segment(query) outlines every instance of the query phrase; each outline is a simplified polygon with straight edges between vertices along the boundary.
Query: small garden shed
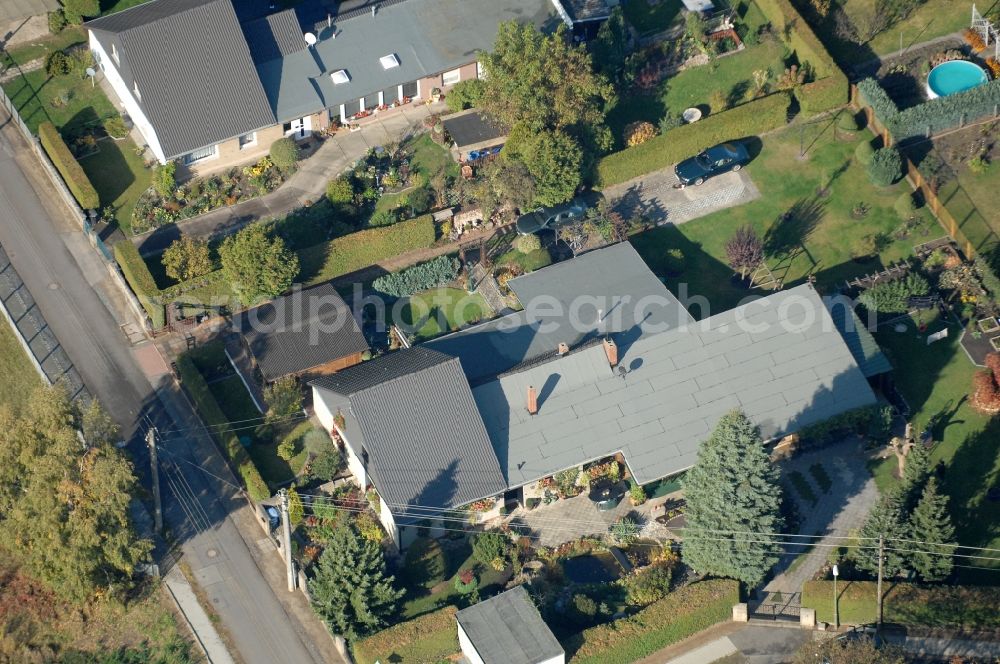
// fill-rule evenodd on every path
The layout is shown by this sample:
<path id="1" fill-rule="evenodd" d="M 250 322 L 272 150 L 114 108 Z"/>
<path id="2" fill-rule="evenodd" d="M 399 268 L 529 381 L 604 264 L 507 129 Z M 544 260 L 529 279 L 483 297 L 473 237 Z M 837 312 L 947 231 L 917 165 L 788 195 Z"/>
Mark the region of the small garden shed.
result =
<path id="1" fill-rule="evenodd" d="M 476 109 L 468 109 L 443 118 L 444 127 L 453 142 L 452 155 L 460 163 L 480 161 L 499 153 L 507 138 L 507 130 L 496 125 L 486 118 Z"/>
<path id="2" fill-rule="evenodd" d="M 565 660 L 564 650 L 546 624 L 523 586 L 519 586 L 456 613 L 459 644 L 466 659 L 473 664 L 563 664 Z"/>

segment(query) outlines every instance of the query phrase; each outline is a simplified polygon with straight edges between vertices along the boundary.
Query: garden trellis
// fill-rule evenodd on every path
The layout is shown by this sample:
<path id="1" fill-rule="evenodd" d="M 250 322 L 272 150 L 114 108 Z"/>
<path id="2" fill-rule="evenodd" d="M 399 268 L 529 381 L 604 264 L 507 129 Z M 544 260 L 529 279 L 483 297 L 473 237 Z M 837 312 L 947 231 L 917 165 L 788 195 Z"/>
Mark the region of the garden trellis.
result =
<path id="1" fill-rule="evenodd" d="M 1000 61 L 1000 31 L 985 17 L 979 13 L 975 4 L 972 5 L 971 25 L 971 29 L 978 33 L 983 39 L 984 44 L 988 47 L 992 37 L 994 48 L 994 58 Z"/>

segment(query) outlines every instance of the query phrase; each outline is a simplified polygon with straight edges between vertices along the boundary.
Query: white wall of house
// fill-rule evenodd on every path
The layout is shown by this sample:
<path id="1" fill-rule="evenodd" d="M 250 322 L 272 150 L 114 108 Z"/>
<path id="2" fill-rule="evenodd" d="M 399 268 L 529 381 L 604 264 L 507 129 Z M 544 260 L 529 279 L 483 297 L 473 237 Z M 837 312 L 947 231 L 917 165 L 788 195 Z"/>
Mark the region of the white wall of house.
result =
<path id="1" fill-rule="evenodd" d="M 478 653 L 460 623 L 457 624 L 458 639 L 462 653 L 471 664 L 485 664 L 483 660 Z"/>
<path id="2" fill-rule="evenodd" d="M 335 411 L 324 399 L 324 391 L 313 386 L 313 405 L 315 414 L 327 432 L 337 429 L 345 443 L 344 447 L 348 468 L 362 490 L 367 487 L 368 480 L 366 470 L 359 455 L 355 453 L 350 442 L 342 430 L 337 427 L 334 421 Z"/>
<path id="3" fill-rule="evenodd" d="M 380 509 L 379 519 L 389 536 L 398 548 L 400 545 L 400 534 L 393 515 L 391 509 L 382 502 Z"/>
<path id="4" fill-rule="evenodd" d="M 118 70 L 113 59 L 106 52 L 92 31 L 89 31 L 89 46 L 106 78 L 125 110 L 155 156 L 161 163 L 165 163 L 166 159 L 153 127 L 131 92 L 132 86 L 135 82 L 125 82 Z M 142 83 L 138 82 L 141 92 Z"/>

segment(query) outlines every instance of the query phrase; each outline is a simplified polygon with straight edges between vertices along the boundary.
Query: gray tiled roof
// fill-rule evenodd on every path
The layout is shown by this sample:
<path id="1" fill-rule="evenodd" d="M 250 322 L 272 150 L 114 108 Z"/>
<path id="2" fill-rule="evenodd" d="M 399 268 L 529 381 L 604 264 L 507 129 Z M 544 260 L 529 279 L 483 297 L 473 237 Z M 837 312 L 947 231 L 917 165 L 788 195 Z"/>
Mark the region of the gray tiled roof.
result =
<path id="1" fill-rule="evenodd" d="M 610 10 L 607 0 L 560 0 L 564 8 L 574 22 L 597 20 L 603 19 L 610 16 Z"/>
<path id="2" fill-rule="evenodd" d="M 507 136 L 507 131 L 495 125 L 488 119 L 474 109 L 446 116 L 442 120 L 445 129 L 459 149 L 463 147 Z"/>
<path id="3" fill-rule="evenodd" d="M 600 343 L 508 374 L 472 390 L 510 487 L 518 486 L 580 463 L 622 451 L 637 481 L 644 484 L 692 466 L 700 445 L 723 413 L 739 407 L 759 425 L 764 438 L 777 436 L 854 408 L 874 403 L 875 397 L 818 294 L 807 284 L 677 329 L 641 338 L 619 352 L 620 363 L 628 372 L 624 379 L 611 369 Z M 539 413 L 529 417 L 524 405 L 528 385 L 538 389 Z"/>
<path id="4" fill-rule="evenodd" d="M 539 664 L 564 653 L 563 649 L 542 618 L 522 584 L 507 591 L 457 612 L 456 618 L 485 664 Z"/>
<path id="5" fill-rule="evenodd" d="M 828 300 L 827 305 L 834 323 L 837 327 L 863 373 L 869 378 L 890 372 L 894 369 L 889 360 L 881 350 L 874 338 L 855 313 L 851 299 L 845 296 L 836 300 Z"/>
<path id="6" fill-rule="evenodd" d="M 409 0 L 398 3 L 385 3 L 379 7 L 374 17 L 367 10 L 338 17 L 331 31 L 323 20 L 315 29 L 320 40 L 315 47 L 258 64 L 259 75 L 278 120 L 282 122 L 349 102 L 356 102 L 362 97 L 475 61 L 477 52 L 492 47 L 500 22 L 507 20 L 530 22 L 540 26 L 554 25 L 557 20 L 548 0 Z M 334 86 L 329 73 L 345 68 L 351 78 L 350 82 Z M 395 53 L 400 66 L 385 70 L 378 58 Z"/>
<path id="7" fill-rule="evenodd" d="M 474 386 L 522 363 L 555 353 L 560 342 L 575 346 L 609 332 L 623 348 L 649 334 L 682 326 L 694 321 L 686 309 L 649 269 L 630 243 L 621 243 L 593 251 L 512 280 L 508 283 L 526 309 L 428 342 L 427 347 L 461 358 L 463 367 Z M 604 319 L 598 327 L 598 309 L 603 310 Z"/>
<path id="8" fill-rule="evenodd" d="M 139 104 L 152 124 L 166 157 L 171 158 L 274 124 L 275 118 L 256 72 L 251 56 L 230 0 L 155 0 L 87 23 L 110 57 L 113 43 L 120 56 L 121 65 L 116 65 L 130 90 L 135 82 L 141 96 Z"/>
<path id="9" fill-rule="evenodd" d="M 420 347 L 398 351 L 313 381 L 312 385 L 323 391 L 328 407 L 341 408 L 345 417 L 347 441 L 361 458 L 367 452 L 369 473 L 384 502 L 397 514 L 407 507 L 451 508 L 503 492 L 507 487 L 458 359 Z M 396 523 L 420 519 L 403 515 Z"/>
<path id="10" fill-rule="evenodd" d="M 298 373 L 335 360 L 368 350 L 368 345 L 350 309 L 333 286 L 325 284 L 308 290 L 298 291 L 244 312 L 237 321 L 237 327 L 243 335 L 265 379 L 271 381 L 285 375 Z"/>
<path id="11" fill-rule="evenodd" d="M 304 39 L 304 32 L 301 27 L 295 9 L 287 9 L 243 24 L 242 28 L 254 62 L 263 62 L 288 55 L 307 48 Z"/>

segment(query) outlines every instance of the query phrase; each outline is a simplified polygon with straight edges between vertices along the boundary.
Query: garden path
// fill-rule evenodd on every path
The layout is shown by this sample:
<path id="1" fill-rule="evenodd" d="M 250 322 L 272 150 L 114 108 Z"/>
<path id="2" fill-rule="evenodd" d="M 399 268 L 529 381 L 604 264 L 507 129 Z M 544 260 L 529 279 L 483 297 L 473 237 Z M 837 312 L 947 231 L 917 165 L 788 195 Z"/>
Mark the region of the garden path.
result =
<path id="1" fill-rule="evenodd" d="M 358 131 L 341 130 L 333 137 L 325 140 L 314 154 L 300 162 L 298 169 L 282 186 L 272 193 L 240 203 L 234 206 L 220 208 L 183 222 L 169 225 L 131 239 L 144 257 L 161 252 L 182 235 L 204 239 L 217 239 L 231 234 L 255 221 L 266 218 L 283 216 L 303 206 L 309 201 L 320 200 L 325 194 L 327 183 L 341 174 L 367 153 L 370 148 L 400 140 L 420 126 L 424 116 L 445 111 L 444 103 L 434 104 L 415 104 L 403 107 L 396 112 L 379 116 L 365 122 Z"/>

